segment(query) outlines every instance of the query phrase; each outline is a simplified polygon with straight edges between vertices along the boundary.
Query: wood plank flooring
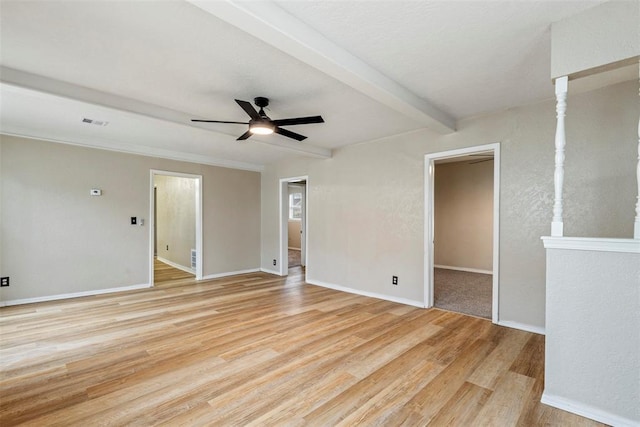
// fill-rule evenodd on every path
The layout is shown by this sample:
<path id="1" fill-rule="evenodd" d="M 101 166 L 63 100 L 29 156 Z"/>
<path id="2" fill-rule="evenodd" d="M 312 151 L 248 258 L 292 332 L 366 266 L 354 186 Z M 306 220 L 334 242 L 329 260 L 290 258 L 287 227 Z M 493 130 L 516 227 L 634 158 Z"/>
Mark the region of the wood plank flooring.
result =
<path id="1" fill-rule="evenodd" d="M 178 269 L 173 267 L 158 260 L 154 257 L 154 285 L 167 284 L 173 284 L 177 281 L 182 281 L 185 283 L 189 283 L 188 281 L 184 281 L 184 279 L 191 279 L 191 283 L 195 277 L 195 275 Z"/>
<path id="2" fill-rule="evenodd" d="M 421 309 L 304 284 L 300 268 L 285 278 L 259 273 L 116 294 L 0 308 L 0 426 L 21 425 L 48 426 L 131 425 L 296 425 L 517 426 L 596 426 L 600 424 L 539 403 L 543 387 L 544 338 L 539 335 L 492 325 L 490 321 L 435 309 Z"/>

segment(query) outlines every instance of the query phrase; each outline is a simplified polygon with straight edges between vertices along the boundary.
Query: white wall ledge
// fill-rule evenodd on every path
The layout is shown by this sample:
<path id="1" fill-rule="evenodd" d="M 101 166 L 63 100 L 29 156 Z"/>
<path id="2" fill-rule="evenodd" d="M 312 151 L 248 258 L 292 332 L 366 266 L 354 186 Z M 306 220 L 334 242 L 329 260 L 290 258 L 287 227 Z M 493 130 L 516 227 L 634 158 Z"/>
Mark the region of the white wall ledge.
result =
<path id="1" fill-rule="evenodd" d="M 556 249 L 579 250 L 591 251 L 612 252 L 635 253 L 640 253 L 640 239 L 634 239 L 601 238 L 579 237 L 558 237 L 545 236 L 541 237 L 543 241 L 545 249 Z"/>

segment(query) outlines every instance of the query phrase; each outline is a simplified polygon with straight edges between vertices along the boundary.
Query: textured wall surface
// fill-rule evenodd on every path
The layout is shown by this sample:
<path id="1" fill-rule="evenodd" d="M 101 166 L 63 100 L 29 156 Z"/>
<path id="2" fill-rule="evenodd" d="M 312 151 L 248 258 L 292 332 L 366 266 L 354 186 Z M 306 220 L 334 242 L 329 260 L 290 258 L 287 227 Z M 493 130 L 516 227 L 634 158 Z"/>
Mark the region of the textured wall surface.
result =
<path id="1" fill-rule="evenodd" d="M 551 51 L 551 75 L 553 79 L 636 57 L 640 54 L 640 3 L 636 0 L 617 0 L 607 2 L 552 24 Z"/>
<path id="2" fill-rule="evenodd" d="M 3 289 L 2 297 L 4 301 L 98 290 L 149 283 L 149 231 L 147 226 L 133 226 L 128 223 L 131 216 L 148 218 L 150 207 L 150 169 L 203 175 L 203 275 L 257 268 L 260 261 L 260 173 L 145 157 L 12 137 L 2 136 L 0 143 L 2 154 L 2 210 L 0 220 L 2 231 L 1 251 L 3 261 L 1 275 L 11 276 L 11 286 Z M 90 197 L 90 188 L 101 188 L 103 193 L 102 197 Z"/>
<path id="3" fill-rule="evenodd" d="M 439 265 L 493 271 L 493 189 L 494 161 L 477 162 L 464 161 L 451 163 L 436 164 L 434 178 L 434 264 Z M 475 157 L 476 161 L 482 158 Z"/>
<path id="4" fill-rule="evenodd" d="M 576 404 L 578 409 L 596 410 L 632 421 L 625 425 L 640 425 L 640 326 L 640 254 L 558 249 L 547 249 L 547 281 L 545 395 Z"/>
<path id="5" fill-rule="evenodd" d="M 540 237 L 550 233 L 553 193 L 555 102 L 549 101 L 458 122 L 458 132 L 446 136 L 420 131 L 336 150 L 332 158 L 325 160 L 297 159 L 268 166 L 262 176 L 262 266 L 270 269 L 272 259 L 278 258 L 278 178 L 308 175 L 308 244 L 307 277 L 315 280 L 414 301 L 424 301 L 424 154 L 496 142 L 501 142 L 499 319 L 540 328 L 544 326 L 545 304 L 545 253 Z M 631 237 L 636 193 L 637 122 L 640 111 L 637 95 L 639 83 L 631 81 L 568 98 L 565 188 L 565 234 L 570 236 Z M 399 275 L 399 286 L 391 285 L 391 275 Z"/>

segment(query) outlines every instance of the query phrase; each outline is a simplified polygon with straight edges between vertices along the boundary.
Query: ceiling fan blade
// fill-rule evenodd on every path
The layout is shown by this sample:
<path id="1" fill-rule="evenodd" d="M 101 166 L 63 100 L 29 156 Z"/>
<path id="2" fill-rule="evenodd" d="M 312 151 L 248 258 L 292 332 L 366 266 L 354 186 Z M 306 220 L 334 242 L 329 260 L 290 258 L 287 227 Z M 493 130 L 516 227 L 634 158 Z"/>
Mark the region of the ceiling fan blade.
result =
<path id="1" fill-rule="evenodd" d="M 254 120 L 260 120 L 261 118 L 260 116 L 251 103 L 246 101 L 235 99 L 235 100 L 240 107 Z"/>
<path id="2" fill-rule="evenodd" d="M 320 123 L 324 123 L 323 117 L 319 116 L 310 116 L 308 117 L 291 118 L 285 119 L 273 120 L 273 123 L 277 126 L 283 126 L 298 125 L 307 124 Z"/>
<path id="3" fill-rule="evenodd" d="M 195 122 L 214 123 L 218 123 L 237 124 L 243 124 L 247 125 L 249 123 L 247 122 L 227 121 L 209 120 L 205 120 L 193 119 L 190 121 Z"/>
<path id="4" fill-rule="evenodd" d="M 307 138 L 307 137 L 278 127 L 276 127 L 274 131 L 274 132 L 284 136 L 287 137 L 294 139 L 298 141 L 301 141 Z"/>
<path id="5" fill-rule="evenodd" d="M 252 134 L 248 129 L 246 132 L 239 137 L 238 136 L 237 141 L 245 140 L 249 138 Z"/>

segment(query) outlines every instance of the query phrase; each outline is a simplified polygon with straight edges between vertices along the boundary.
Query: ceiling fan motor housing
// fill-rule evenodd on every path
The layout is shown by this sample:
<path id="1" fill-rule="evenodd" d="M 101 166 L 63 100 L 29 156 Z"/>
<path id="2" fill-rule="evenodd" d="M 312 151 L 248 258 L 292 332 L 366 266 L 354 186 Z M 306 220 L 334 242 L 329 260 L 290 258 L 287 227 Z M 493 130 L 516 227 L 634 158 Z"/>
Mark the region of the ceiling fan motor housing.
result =
<path id="1" fill-rule="evenodd" d="M 255 99 L 254 97 L 254 102 L 256 105 L 257 106 L 261 108 L 267 107 L 269 104 L 269 99 L 265 97 L 256 97 Z"/>

